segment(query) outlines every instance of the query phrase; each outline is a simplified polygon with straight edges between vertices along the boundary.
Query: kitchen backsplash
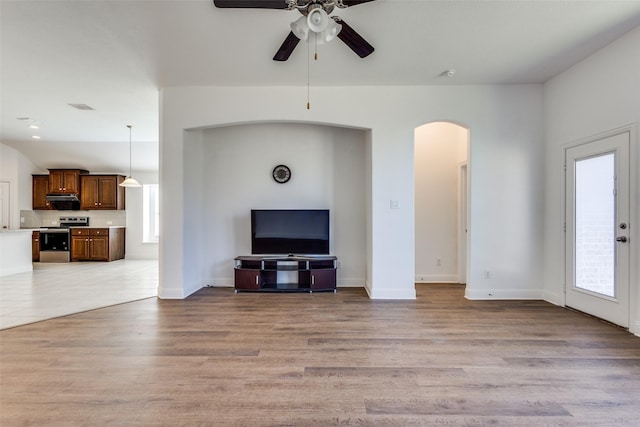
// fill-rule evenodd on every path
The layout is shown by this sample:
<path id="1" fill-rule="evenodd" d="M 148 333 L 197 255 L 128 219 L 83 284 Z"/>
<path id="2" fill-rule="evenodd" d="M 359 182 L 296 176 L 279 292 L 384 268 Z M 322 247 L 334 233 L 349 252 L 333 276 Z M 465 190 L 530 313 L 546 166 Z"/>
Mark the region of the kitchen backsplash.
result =
<path id="1" fill-rule="evenodd" d="M 52 227 L 59 226 L 59 217 L 89 217 L 89 226 L 94 227 L 126 226 L 126 210 L 93 211 L 72 210 L 74 211 L 54 210 L 50 211 L 44 210 L 40 211 L 28 210 L 22 210 L 20 213 L 20 228 L 27 228 Z"/>

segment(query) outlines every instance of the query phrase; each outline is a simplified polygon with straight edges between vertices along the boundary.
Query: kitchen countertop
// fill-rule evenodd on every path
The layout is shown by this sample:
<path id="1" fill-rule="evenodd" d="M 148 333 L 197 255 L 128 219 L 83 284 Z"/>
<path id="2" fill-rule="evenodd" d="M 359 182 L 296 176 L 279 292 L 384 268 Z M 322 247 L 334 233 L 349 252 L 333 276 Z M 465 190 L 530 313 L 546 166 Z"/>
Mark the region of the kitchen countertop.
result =
<path id="1" fill-rule="evenodd" d="M 28 232 L 37 231 L 40 229 L 36 228 L 22 228 L 18 229 L 0 229 L 0 232 L 3 233 L 7 233 L 24 232 Z"/>
<path id="2" fill-rule="evenodd" d="M 52 226 L 53 227 L 45 226 L 40 227 L 36 227 L 26 228 L 7 230 L 2 230 L 2 232 L 9 231 L 44 231 L 52 229 L 56 230 L 64 228 Z M 74 226 L 68 227 L 71 229 L 113 229 L 126 228 L 126 226 L 110 225 L 112 226 Z"/>
<path id="3" fill-rule="evenodd" d="M 110 226 L 74 226 L 68 227 L 71 229 L 113 229 L 126 228 L 126 226 L 108 225 Z"/>

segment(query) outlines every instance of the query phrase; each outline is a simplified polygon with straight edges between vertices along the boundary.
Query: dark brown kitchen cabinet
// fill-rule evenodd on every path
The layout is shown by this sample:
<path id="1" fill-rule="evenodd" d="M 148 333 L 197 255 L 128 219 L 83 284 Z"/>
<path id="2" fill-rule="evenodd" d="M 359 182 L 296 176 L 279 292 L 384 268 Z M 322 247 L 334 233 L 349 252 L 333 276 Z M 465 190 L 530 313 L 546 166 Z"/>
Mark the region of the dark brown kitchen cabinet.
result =
<path id="1" fill-rule="evenodd" d="M 81 187 L 80 208 L 83 210 L 112 210 L 125 209 L 125 188 L 118 185 L 124 181 L 125 177 L 120 175 L 81 175 L 80 180 Z"/>
<path id="2" fill-rule="evenodd" d="M 89 171 L 77 169 L 49 169 L 49 193 L 66 194 L 76 194 L 80 193 L 80 176 L 84 174 L 88 174 Z"/>
<path id="3" fill-rule="evenodd" d="M 32 210 L 48 210 L 52 209 L 51 204 L 45 198 L 49 190 L 49 175 L 32 175 Z"/>
<path id="4" fill-rule="evenodd" d="M 38 231 L 33 231 L 32 234 L 32 261 L 35 262 L 39 262 L 40 260 L 40 232 Z"/>
<path id="5" fill-rule="evenodd" d="M 124 258 L 125 252 L 125 228 L 71 228 L 71 261 L 112 261 Z"/>

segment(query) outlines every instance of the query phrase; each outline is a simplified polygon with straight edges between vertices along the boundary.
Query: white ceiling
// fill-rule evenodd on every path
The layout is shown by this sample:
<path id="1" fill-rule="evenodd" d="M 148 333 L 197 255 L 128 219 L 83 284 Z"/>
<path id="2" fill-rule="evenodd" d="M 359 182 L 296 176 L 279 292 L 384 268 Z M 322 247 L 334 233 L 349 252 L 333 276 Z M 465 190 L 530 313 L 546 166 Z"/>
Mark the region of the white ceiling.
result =
<path id="1" fill-rule="evenodd" d="M 0 0 L 1 141 L 27 155 L 39 168 L 82 167 L 95 172 L 128 172 L 128 124 L 133 125 L 133 158 L 135 170 L 157 170 L 159 87 L 194 85 L 239 85 L 243 86 L 306 85 L 307 49 L 301 42 L 288 62 L 276 62 L 271 59 L 289 31 L 289 23 L 301 16 L 295 11 L 256 9 L 217 9 L 211 0 L 76 0 L 68 1 Z M 444 0 L 378 0 L 332 13 L 343 18 L 377 49 L 370 57 L 361 60 L 339 40 L 319 47 L 319 59 L 311 68 L 311 85 L 430 85 L 542 83 L 640 24 L 640 0 Z M 40 123 L 40 140 L 33 140 L 26 121 L 17 118 L 29 118 Z M 68 106 L 72 103 L 88 104 L 95 111 L 80 111 Z M 455 77 L 442 77 L 442 71 L 456 68 Z"/>

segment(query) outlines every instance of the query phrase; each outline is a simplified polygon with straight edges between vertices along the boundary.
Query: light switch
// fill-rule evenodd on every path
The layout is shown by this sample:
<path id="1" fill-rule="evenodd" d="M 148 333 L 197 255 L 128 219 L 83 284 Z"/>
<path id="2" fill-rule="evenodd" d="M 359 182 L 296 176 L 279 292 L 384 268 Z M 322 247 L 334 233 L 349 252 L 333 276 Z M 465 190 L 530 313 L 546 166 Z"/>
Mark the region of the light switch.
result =
<path id="1" fill-rule="evenodd" d="M 399 209 L 399 201 L 397 200 L 390 200 L 390 209 Z"/>

